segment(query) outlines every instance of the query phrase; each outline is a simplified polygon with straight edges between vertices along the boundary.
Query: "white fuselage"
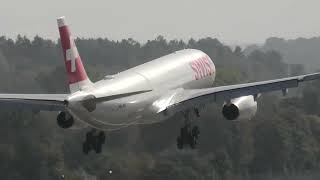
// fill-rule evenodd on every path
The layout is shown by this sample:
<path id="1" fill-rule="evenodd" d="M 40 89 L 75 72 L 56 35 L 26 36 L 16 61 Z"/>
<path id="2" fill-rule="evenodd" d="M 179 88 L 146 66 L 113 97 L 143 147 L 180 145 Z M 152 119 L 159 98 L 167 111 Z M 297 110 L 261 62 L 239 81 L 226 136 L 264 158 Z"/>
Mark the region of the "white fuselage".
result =
<path id="1" fill-rule="evenodd" d="M 160 102 L 156 101 L 162 97 L 170 95 L 171 90 L 183 89 L 208 88 L 213 86 L 215 75 L 215 68 L 213 62 L 206 54 L 201 51 L 192 49 L 186 50 L 181 50 L 146 63 L 111 76 L 107 76 L 102 80 L 95 83 L 91 86 L 75 93 L 71 94 L 69 98 L 68 112 L 75 118 L 95 128 L 105 130 L 114 130 L 131 125 L 154 123 L 162 121 L 171 117 L 156 113 Z M 96 97 L 101 97 L 133 92 L 138 91 L 150 91 L 145 93 L 130 96 L 103 102 L 97 104 L 95 110 L 90 113 L 78 100 L 88 95 L 92 95 Z"/>

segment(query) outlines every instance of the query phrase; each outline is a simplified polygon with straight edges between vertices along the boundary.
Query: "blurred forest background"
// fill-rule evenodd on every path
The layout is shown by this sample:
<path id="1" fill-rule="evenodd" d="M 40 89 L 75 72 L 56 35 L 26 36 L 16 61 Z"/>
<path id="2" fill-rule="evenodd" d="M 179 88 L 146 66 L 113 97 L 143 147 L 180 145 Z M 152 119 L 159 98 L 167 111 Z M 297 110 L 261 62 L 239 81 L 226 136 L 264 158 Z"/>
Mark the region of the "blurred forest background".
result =
<path id="1" fill-rule="evenodd" d="M 60 179 L 77 180 L 85 179 L 144 180 L 231 180 L 312 179 L 320 179 L 320 82 L 316 81 L 290 91 L 287 97 L 282 97 L 281 92 L 265 94 L 259 99 L 257 116 L 250 121 L 233 122 L 222 119 L 221 104 L 212 104 L 198 121 L 201 131 L 198 149 L 177 151 L 176 138 L 183 120 L 176 117 L 163 123 L 151 126 L 137 126 L 110 133 L 107 138 L 107 144 L 100 156 L 92 153 L 87 156 L 83 155 L 81 148 L 86 130 L 79 131 L 60 129 L 56 123 L 56 113 L 43 112 L 39 113 L 21 109 L 0 108 L 0 179 L 8 179 L 12 180 L 29 179 L 53 180 Z M 175 51 L 187 48 L 201 49 L 212 58 L 217 67 L 216 85 L 225 85 L 284 77 L 301 74 L 316 70 L 320 60 L 320 38 L 288 41 L 272 37 L 262 46 L 252 46 L 244 50 L 239 47 L 231 48 L 212 38 L 196 40 L 191 39 L 187 42 L 176 40 L 168 40 L 160 36 L 143 44 L 132 39 L 113 41 L 106 39 L 75 39 L 78 49 L 89 75 L 93 81 L 143 63 Z M 15 40 L 0 36 L 0 93 L 64 93 L 68 92 L 60 44 L 37 36 L 31 39 L 19 35 Z M 305 68 L 302 64 L 307 64 L 310 68 Z"/>

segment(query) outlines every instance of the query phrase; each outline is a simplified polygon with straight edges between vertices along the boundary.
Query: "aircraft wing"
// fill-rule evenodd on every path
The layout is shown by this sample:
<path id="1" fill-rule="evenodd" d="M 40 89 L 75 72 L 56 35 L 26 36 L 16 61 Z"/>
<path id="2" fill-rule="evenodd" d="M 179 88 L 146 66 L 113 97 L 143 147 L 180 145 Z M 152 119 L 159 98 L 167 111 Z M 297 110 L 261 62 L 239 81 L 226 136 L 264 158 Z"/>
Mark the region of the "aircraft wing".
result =
<path id="1" fill-rule="evenodd" d="M 210 103 L 220 101 L 226 101 L 243 96 L 253 95 L 257 95 L 261 93 L 274 91 L 281 90 L 285 91 L 289 88 L 298 87 L 301 82 L 313 80 L 320 79 L 320 73 L 313 73 L 315 74 L 310 74 L 279 79 L 264 81 L 249 83 L 233 85 L 216 87 L 203 89 L 197 89 L 187 90 L 181 89 L 171 93 L 170 95 L 166 96 L 166 100 L 162 100 L 161 102 L 168 102 L 160 105 L 162 106 L 158 108 L 158 113 L 163 112 L 161 111 L 177 112 L 200 105 L 204 105 Z M 157 104 L 157 102 L 154 103 Z"/>
<path id="2" fill-rule="evenodd" d="M 69 94 L 0 94 L 0 108 L 3 107 L 11 107 L 16 109 L 27 108 L 40 111 L 42 110 L 45 111 L 60 111 L 65 110 L 65 105 L 66 105 L 64 101 L 68 95 Z"/>

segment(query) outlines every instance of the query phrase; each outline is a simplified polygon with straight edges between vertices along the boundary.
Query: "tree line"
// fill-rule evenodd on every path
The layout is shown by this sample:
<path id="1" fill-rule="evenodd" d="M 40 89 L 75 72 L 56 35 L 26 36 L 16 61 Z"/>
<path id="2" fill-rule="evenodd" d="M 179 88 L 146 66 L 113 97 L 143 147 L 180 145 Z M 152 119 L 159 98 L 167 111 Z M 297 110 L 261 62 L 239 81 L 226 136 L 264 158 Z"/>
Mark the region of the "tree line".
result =
<path id="1" fill-rule="evenodd" d="M 297 89 L 290 91 L 287 97 L 283 98 L 280 93 L 265 94 L 259 99 L 257 115 L 251 121 L 231 122 L 222 118 L 221 111 L 221 104 L 213 104 L 207 107 L 207 112 L 202 114 L 198 122 L 201 130 L 199 146 L 196 151 L 186 150 L 179 152 L 176 147 L 176 138 L 183 121 L 178 115 L 163 123 L 150 126 L 137 126 L 110 133 L 107 139 L 107 146 L 101 155 L 84 156 L 81 151 L 81 145 L 86 130 L 76 131 L 60 129 L 56 124 L 56 113 L 36 112 L 16 108 L 1 106 L 0 111 L 0 179 L 57 179 L 63 176 L 67 179 L 171 179 L 217 179 L 221 180 L 238 179 L 266 180 L 271 179 L 319 178 L 320 150 L 320 122 L 319 113 L 320 97 L 319 93 L 320 81 L 308 83 Z M 86 69 L 92 80 L 127 69 L 181 49 L 192 48 L 202 50 L 211 57 L 217 68 L 216 86 L 264 80 L 301 74 L 305 71 L 303 65 L 285 63 L 281 54 L 274 50 L 266 51 L 254 50 L 247 54 L 240 47 L 232 48 L 213 38 L 191 39 L 187 42 L 180 40 L 167 40 L 159 35 L 156 39 L 141 43 L 131 39 L 115 41 L 104 38 L 89 39 L 77 38 L 76 43 Z M 20 35 L 14 40 L 0 36 L 0 93 L 67 93 L 68 91 L 60 42 L 46 39 L 37 36 L 32 39 Z"/>

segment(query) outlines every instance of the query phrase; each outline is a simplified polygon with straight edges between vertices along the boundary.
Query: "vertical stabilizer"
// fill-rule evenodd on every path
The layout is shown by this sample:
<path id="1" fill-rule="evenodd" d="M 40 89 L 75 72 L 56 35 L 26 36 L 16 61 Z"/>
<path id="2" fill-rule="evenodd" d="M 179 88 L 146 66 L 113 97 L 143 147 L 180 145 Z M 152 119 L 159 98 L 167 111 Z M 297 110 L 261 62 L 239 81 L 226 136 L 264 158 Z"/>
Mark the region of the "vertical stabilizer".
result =
<path id="1" fill-rule="evenodd" d="M 66 24 L 65 17 L 61 17 L 57 19 L 59 30 L 61 42 L 64 58 L 65 66 L 68 78 L 69 88 L 70 88 L 70 92 L 73 93 L 82 89 L 87 86 L 89 86 L 92 84 L 89 78 L 88 77 L 81 60 L 81 58 L 79 54 L 73 38 L 70 32 L 68 25 Z"/>

